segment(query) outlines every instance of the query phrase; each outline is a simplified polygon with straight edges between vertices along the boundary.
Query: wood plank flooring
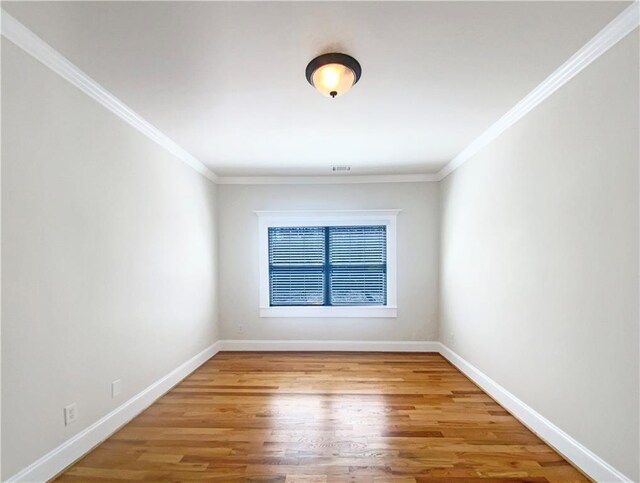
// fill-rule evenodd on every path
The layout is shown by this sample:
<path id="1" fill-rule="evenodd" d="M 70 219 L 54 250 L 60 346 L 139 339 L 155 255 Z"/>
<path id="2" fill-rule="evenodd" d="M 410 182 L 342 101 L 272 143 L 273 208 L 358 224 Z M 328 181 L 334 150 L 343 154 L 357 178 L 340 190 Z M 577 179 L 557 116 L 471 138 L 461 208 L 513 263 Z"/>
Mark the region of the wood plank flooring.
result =
<path id="1" fill-rule="evenodd" d="M 481 482 L 525 481 L 530 482 L 590 481 L 436 353 L 301 353 L 221 352 L 62 475 L 56 481 L 119 481 L 123 480 L 309 483 L 360 482 L 418 483 L 423 482 Z"/>

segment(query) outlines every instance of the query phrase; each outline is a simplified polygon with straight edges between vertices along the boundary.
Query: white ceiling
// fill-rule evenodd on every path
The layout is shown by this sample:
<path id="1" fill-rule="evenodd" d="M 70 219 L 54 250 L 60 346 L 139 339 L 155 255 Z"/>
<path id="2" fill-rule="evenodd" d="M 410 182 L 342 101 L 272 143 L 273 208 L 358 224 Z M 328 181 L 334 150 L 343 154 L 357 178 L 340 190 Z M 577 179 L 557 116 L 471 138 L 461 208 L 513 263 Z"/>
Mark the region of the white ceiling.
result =
<path id="1" fill-rule="evenodd" d="M 228 176 L 267 175 L 329 175 L 333 164 L 352 165 L 352 174 L 435 173 L 552 72 L 627 6 L 628 2 L 128 2 L 2 2 L 5 9 L 79 67 L 219 175 Z M 360 82 L 343 97 L 328 100 L 307 84 L 303 69 L 316 54 L 339 50 L 358 58 L 364 71 Z"/>

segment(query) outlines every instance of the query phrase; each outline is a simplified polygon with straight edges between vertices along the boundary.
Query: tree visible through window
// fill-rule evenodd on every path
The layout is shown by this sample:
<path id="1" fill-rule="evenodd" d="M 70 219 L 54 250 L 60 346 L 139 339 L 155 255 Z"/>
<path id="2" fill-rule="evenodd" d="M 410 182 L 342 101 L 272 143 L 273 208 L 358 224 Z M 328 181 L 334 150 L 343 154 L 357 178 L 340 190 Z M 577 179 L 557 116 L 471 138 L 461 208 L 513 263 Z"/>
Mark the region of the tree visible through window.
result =
<path id="1" fill-rule="evenodd" d="M 386 277 L 387 271 L 386 226 L 370 226 L 282 227 L 268 227 L 269 255 L 269 285 L 271 306 L 361 306 L 370 305 L 385 306 L 387 302 Z"/>

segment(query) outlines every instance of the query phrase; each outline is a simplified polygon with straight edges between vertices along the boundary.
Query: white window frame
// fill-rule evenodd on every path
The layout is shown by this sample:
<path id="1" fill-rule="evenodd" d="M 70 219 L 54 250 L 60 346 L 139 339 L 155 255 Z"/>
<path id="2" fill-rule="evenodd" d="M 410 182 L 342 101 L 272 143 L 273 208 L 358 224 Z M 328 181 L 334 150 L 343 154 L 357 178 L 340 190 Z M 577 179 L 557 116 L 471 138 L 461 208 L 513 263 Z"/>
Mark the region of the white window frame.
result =
<path id="1" fill-rule="evenodd" d="M 396 226 L 397 216 L 401 210 L 395 209 L 382 210 L 317 211 L 255 211 L 258 217 L 259 243 L 260 317 L 347 317 L 370 318 L 397 318 L 397 293 Z M 386 225 L 387 265 L 387 306 L 285 306 L 271 307 L 269 296 L 268 228 L 274 227 L 322 226 L 369 226 L 373 225 Z"/>

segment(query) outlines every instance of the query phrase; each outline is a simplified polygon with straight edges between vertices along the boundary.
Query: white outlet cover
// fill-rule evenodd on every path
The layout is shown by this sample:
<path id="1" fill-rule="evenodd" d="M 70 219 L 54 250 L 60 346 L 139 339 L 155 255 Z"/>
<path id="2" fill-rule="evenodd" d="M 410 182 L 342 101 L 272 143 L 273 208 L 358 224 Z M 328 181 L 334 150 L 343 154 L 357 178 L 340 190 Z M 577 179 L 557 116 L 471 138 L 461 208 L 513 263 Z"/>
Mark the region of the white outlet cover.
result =
<path id="1" fill-rule="evenodd" d="M 112 398 L 114 398 L 119 395 L 120 395 L 121 391 L 121 380 L 119 379 L 112 382 Z"/>
<path id="2" fill-rule="evenodd" d="M 64 415 L 65 425 L 67 426 L 71 424 L 77 420 L 77 406 L 76 402 L 64 407 Z"/>

